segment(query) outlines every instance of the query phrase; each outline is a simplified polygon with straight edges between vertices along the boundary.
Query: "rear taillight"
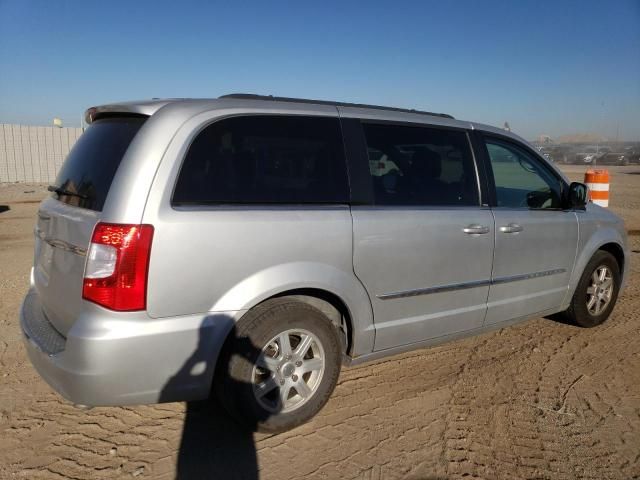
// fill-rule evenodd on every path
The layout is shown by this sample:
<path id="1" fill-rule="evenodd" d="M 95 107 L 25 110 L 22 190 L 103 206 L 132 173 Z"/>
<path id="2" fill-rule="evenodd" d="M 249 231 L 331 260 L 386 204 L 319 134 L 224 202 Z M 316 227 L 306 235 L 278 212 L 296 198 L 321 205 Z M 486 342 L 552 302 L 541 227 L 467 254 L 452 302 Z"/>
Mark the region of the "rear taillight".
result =
<path id="1" fill-rule="evenodd" d="M 94 230 L 87 256 L 83 285 L 83 298 L 112 310 L 123 311 L 144 310 L 146 306 L 146 292 L 149 260 L 154 229 L 152 225 L 134 225 L 98 223 Z"/>

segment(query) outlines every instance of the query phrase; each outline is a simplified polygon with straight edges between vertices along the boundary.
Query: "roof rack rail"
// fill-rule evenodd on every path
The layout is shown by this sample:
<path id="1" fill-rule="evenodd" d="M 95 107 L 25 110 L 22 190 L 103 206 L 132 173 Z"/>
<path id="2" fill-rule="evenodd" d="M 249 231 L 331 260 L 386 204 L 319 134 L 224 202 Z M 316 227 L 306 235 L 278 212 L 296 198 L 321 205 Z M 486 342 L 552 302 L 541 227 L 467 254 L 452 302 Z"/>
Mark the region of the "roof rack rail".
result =
<path id="1" fill-rule="evenodd" d="M 454 117 L 448 114 L 431 112 L 412 109 L 408 109 L 375 105 L 362 104 L 310 99 L 283 97 L 278 97 L 270 95 L 262 95 L 246 93 L 233 93 L 220 96 L 219 99 L 229 98 L 234 99 L 257 100 L 300 103 L 324 105 L 349 107 L 364 108 L 398 112 L 422 114 L 446 118 L 454 119 Z"/>

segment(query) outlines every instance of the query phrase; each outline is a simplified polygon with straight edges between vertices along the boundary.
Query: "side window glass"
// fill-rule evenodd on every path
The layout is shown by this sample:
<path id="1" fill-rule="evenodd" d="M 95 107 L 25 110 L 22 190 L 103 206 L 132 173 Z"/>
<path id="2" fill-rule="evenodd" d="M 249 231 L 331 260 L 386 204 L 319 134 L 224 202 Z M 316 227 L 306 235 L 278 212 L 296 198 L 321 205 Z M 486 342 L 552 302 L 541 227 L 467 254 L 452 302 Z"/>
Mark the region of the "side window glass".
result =
<path id="1" fill-rule="evenodd" d="M 479 205 L 479 200 L 476 173 L 467 137 L 464 132 L 427 127 L 404 126 L 363 123 L 369 158 L 369 170 L 373 186 L 375 203 L 379 205 L 454 206 Z"/>
<path id="2" fill-rule="evenodd" d="M 556 209 L 561 207 L 561 182 L 528 152 L 516 146 L 499 140 L 487 139 L 486 144 L 490 159 L 496 188 L 497 207 L 544 209 Z"/>
<path id="3" fill-rule="evenodd" d="M 189 149 L 182 165 L 172 200 L 173 204 L 266 203 L 349 203 L 348 180 L 339 120 L 335 118 L 288 116 L 243 116 L 230 118 L 213 123 L 198 134 Z"/>

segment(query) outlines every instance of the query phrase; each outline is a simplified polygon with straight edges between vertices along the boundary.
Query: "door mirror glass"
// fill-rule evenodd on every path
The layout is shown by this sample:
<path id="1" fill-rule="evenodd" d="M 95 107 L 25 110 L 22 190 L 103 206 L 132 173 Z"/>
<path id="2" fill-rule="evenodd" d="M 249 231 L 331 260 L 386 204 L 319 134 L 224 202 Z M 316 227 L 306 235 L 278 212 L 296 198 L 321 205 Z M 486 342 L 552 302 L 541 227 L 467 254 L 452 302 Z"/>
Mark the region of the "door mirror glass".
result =
<path id="1" fill-rule="evenodd" d="M 584 209 L 586 205 L 587 201 L 587 187 L 585 184 L 577 182 L 572 182 L 569 187 L 568 195 L 568 199 L 569 207 L 572 208 Z"/>

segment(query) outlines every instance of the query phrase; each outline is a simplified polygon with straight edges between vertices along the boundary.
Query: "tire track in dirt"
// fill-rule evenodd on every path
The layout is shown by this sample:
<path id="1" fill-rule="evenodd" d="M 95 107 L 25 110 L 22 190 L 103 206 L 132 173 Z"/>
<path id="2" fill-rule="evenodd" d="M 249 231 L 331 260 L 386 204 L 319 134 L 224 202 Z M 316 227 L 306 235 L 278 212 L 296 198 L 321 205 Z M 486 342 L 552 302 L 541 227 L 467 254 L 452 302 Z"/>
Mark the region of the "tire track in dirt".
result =
<path id="1" fill-rule="evenodd" d="M 392 357 L 379 363 L 343 370 L 337 389 L 324 410 L 308 424 L 276 436 L 254 435 L 248 438 L 261 479 L 306 479 L 413 480 L 471 478 L 627 479 L 640 477 L 640 318 L 640 254 L 632 254 L 628 286 L 609 322 L 594 329 L 582 329 L 545 319 L 538 319 L 482 336 Z M 0 407 L 0 479 L 40 479 L 175 478 L 186 408 L 181 404 L 96 409 L 86 412 L 77 410 L 51 391 L 30 367 L 22 348 L 17 318 L 20 301 L 28 283 L 33 222 L 21 219 L 7 223 L 3 234 L 23 234 L 24 245 L 17 240 L 8 250 L 0 248 Z M 212 431 L 198 444 L 222 461 L 229 456 L 238 468 L 240 458 L 225 442 L 233 425 L 220 419 L 206 425 Z M 16 206 L 2 215 L 35 215 L 36 203 Z M 640 214 L 629 208 L 628 226 L 640 227 Z M 631 249 L 640 251 L 640 236 L 630 237 Z M 613 206 L 623 190 L 611 196 Z M 198 478 L 208 478 L 204 466 Z"/>
<path id="2" fill-rule="evenodd" d="M 618 358 L 604 364 L 589 356 L 598 349 L 584 344 L 584 330 L 577 330 L 574 336 L 559 335 L 574 327 L 540 320 L 496 333 L 379 364 L 346 371 L 343 380 L 326 409 L 308 425 L 286 434 L 255 439 L 263 478 L 271 478 L 270 472 L 287 471 L 291 478 L 335 478 L 339 471 L 341 478 L 364 478 L 377 463 L 380 478 L 499 478 L 512 475 L 521 478 L 625 478 L 615 475 L 623 470 L 631 475 L 638 470 L 637 458 L 627 455 L 607 466 L 619 440 L 593 442 L 583 445 L 584 437 L 598 427 L 607 429 L 597 422 L 610 417 L 631 399 L 603 391 L 593 398 L 579 396 L 594 385 L 582 379 L 565 395 L 563 389 L 576 377 L 567 375 L 567 366 L 577 359 L 594 381 L 605 375 Z M 96 409 L 85 413 L 68 406 L 43 388 L 45 398 L 26 399 L 32 405 L 12 420 L 11 434 L 24 453 L 12 465 L 29 478 L 119 478 L 162 474 L 160 460 L 168 469 L 174 460 L 184 412 L 175 406 Z M 620 434 L 629 445 L 638 440 L 639 424 L 627 420 Z M 592 476 L 576 452 L 588 452 L 590 462 L 598 467 Z M 298 451 L 322 451 L 322 455 L 292 462 Z M 557 413 L 565 397 L 565 416 Z M 576 425 L 579 413 L 586 426 Z M 611 403 L 613 411 L 602 404 Z"/>

